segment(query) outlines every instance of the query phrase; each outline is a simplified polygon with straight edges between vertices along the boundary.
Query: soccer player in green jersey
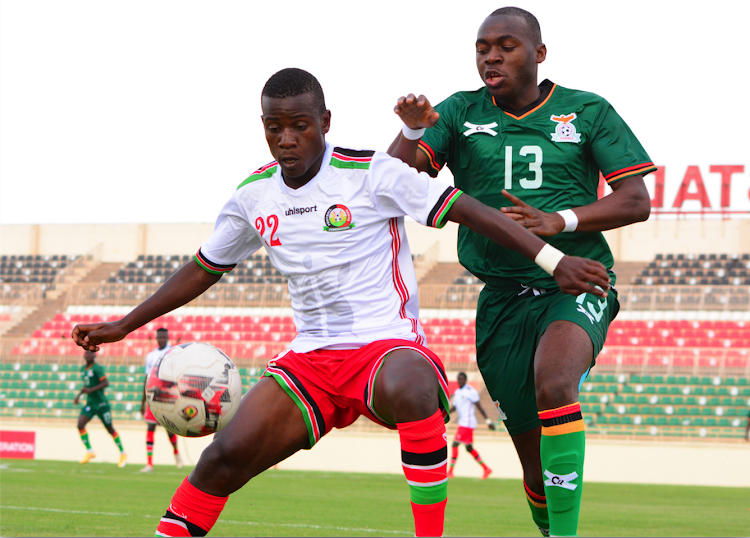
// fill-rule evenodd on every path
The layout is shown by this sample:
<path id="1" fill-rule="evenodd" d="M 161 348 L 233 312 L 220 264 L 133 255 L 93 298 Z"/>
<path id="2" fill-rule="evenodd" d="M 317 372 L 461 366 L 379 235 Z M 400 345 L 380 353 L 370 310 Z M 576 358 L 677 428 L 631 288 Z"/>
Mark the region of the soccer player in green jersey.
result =
<path id="1" fill-rule="evenodd" d="M 84 385 L 80 393 L 76 395 L 74 402 L 77 406 L 82 395 L 86 394 L 86 404 L 78 418 L 78 429 L 82 440 L 88 452 L 80 462 L 82 464 L 87 463 L 96 456 L 91 446 L 86 428 L 87 424 L 94 416 L 98 416 L 114 440 L 120 452 L 118 467 L 125 467 L 127 457 L 120 438 L 112 424 L 112 417 L 109 402 L 104 392 L 109 383 L 103 367 L 96 363 L 96 352 L 86 351 L 84 355 L 85 365 L 81 367 L 81 374 Z"/>
<path id="2" fill-rule="evenodd" d="M 510 7 L 494 11 L 480 26 L 476 43 L 476 63 L 485 86 L 478 90 L 458 92 L 433 108 L 424 96 L 400 97 L 395 109 L 405 124 L 388 153 L 433 176 L 446 164 L 454 175 L 456 187 L 503 212 L 562 251 L 598 260 L 607 267 L 614 285 L 613 257 L 601 232 L 648 219 L 651 202 L 642 176 L 657 169 L 629 128 L 608 102 L 596 94 L 568 89 L 546 80 L 537 84 L 538 67 L 547 54 L 537 19 L 522 9 Z M 578 391 L 603 346 L 609 324 L 620 309 L 614 290 L 605 300 L 587 293 L 577 296 L 563 294 L 552 278 L 521 257 L 463 226 L 459 228 L 458 253 L 461 264 L 486 283 L 478 301 L 476 327 L 477 361 L 489 391 L 512 437 L 523 467 L 525 491 L 534 520 L 544 535 L 576 535 L 580 505 L 585 441 Z M 614 191 L 611 195 L 596 199 L 600 171 Z"/>

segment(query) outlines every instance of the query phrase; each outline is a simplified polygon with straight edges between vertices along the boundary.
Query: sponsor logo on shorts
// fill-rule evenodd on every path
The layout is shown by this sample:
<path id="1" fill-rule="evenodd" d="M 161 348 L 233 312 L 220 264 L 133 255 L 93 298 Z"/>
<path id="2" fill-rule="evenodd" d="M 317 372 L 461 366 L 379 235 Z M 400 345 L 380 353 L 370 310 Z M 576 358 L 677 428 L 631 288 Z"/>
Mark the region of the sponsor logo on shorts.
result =
<path id="1" fill-rule="evenodd" d="M 473 124 L 467 121 L 463 125 L 469 129 L 463 133 L 466 138 L 474 134 L 481 133 L 491 134 L 494 138 L 498 133 L 492 129 L 499 126 L 496 122 L 492 122 L 488 124 Z"/>
<path id="2" fill-rule="evenodd" d="M 345 205 L 339 204 L 335 204 L 328 208 L 324 216 L 325 224 L 323 230 L 330 232 L 344 231 L 355 227 L 355 225 L 352 221 L 352 215 L 350 210 Z"/>
<path id="3" fill-rule="evenodd" d="M 507 420 L 507 418 L 508 418 L 506 414 L 501 408 L 498 400 L 494 400 L 494 404 L 502 420 Z"/>
<path id="4" fill-rule="evenodd" d="M 571 122 L 577 118 L 577 116 L 574 112 L 568 115 L 562 114 L 558 116 L 554 115 L 551 116 L 550 120 L 557 123 L 555 130 L 555 133 L 551 133 L 551 139 L 555 142 L 561 142 L 580 143 L 581 135 L 577 133 L 576 127 Z"/>
<path id="5" fill-rule="evenodd" d="M 607 299 L 600 299 L 596 296 L 592 296 L 595 302 L 590 300 L 586 301 L 586 293 L 583 293 L 576 298 L 577 307 L 577 311 L 585 315 L 593 325 L 596 322 L 600 322 L 604 315 L 604 311 L 607 307 Z M 584 306 L 584 302 L 586 302 L 587 309 Z M 601 289 L 597 285 L 596 288 Z"/>
<path id="6" fill-rule="evenodd" d="M 572 491 L 576 489 L 578 485 L 571 482 L 580 476 L 575 471 L 565 475 L 557 475 L 545 469 L 544 474 L 547 479 L 545 482 L 545 486 L 557 486 Z"/>
<path id="7" fill-rule="evenodd" d="M 286 210 L 285 215 L 290 216 L 299 215 L 312 212 L 317 212 L 317 205 L 309 207 L 290 208 Z"/>

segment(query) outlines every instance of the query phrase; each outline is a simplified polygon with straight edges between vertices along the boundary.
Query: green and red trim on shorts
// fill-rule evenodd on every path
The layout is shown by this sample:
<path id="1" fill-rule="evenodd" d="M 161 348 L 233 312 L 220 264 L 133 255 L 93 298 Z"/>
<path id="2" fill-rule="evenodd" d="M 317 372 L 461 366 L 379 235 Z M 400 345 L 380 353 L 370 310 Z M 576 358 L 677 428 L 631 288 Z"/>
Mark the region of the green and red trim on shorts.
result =
<path id="1" fill-rule="evenodd" d="M 448 412 L 450 408 L 450 399 L 448 389 L 448 382 L 447 377 L 441 365 L 437 363 L 423 351 L 419 347 L 403 346 L 399 346 L 390 349 L 379 357 L 372 368 L 369 378 L 368 383 L 365 388 L 364 399 L 366 406 L 374 416 L 386 426 L 392 428 L 396 427 L 396 423 L 391 423 L 382 418 L 377 412 L 374 405 L 374 388 L 377 377 L 388 355 L 394 351 L 401 349 L 409 349 L 420 353 L 433 367 L 436 373 L 440 388 L 439 395 L 441 406 L 440 410 L 443 416 L 444 422 L 447 423 L 450 419 Z"/>

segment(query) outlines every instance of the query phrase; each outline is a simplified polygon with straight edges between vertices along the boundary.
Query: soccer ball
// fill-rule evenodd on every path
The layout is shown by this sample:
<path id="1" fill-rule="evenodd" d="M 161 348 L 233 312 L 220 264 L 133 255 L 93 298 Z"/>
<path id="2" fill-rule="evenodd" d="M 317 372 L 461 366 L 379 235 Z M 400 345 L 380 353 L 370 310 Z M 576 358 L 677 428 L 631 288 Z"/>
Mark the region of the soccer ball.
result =
<path id="1" fill-rule="evenodd" d="M 181 436 L 198 437 L 214 433 L 226 425 L 238 409 L 242 395 L 241 376 L 231 359 L 220 350 L 206 343 L 186 343 L 173 347 L 159 359 L 149 373 L 146 385 L 146 400 L 156 420 L 169 431 Z"/>

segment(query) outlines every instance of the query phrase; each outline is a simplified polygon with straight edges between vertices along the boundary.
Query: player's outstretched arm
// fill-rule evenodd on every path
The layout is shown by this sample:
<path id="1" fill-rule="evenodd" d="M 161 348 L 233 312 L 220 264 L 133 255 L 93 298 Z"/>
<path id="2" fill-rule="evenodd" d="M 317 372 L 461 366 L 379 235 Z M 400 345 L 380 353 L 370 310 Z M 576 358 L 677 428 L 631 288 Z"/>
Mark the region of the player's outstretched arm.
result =
<path id="1" fill-rule="evenodd" d="M 439 113 L 435 111 L 423 94 L 418 97 L 411 93 L 398 99 L 394 111 L 402 120 L 406 129 L 401 131 L 393 141 L 387 152 L 391 156 L 399 159 L 420 171 L 426 172 L 430 169 L 427 157 L 418 150 L 418 144 L 421 137 L 420 133 L 411 133 L 408 138 L 405 133 L 408 129 L 417 130 L 429 128 L 436 124 L 439 118 Z"/>
<path id="2" fill-rule="evenodd" d="M 608 230 L 647 220 L 650 214 L 651 201 L 642 175 L 636 175 L 619 180 L 612 184 L 613 192 L 591 204 L 574 208 L 570 208 L 577 219 L 576 231 L 588 232 Z M 514 204 L 514 206 L 503 207 L 502 211 L 536 235 L 551 236 L 564 231 L 566 226 L 566 221 L 562 215 L 557 212 L 547 213 L 529 205 L 510 193 L 503 191 L 504 196 Z"/>
<path id="3" fill-rule="evenodd" d="M 209 273 L 199 266 L 196 261 L 192 260 L 183 266 L 159 288 L 156 292 L 123 318 L 113 322 L 76 325 L 73 330 L 71 336 L 76 344 L 90 351 L 98 351 L 100 344 L 119 341 L 131 332 L 152 320 L 177 308 L 187 303 L 201 294 L 220 279 L 221 275 Z"/>
<path id="4" fill-rule="evenodd" d="M 489 429 L 494 431 L 496 428 L 494 424 L 486 412 L 481 405 L 479 401 L 475 403 L 477 409 L 484 418 L 489 428 Z"/>
<path id="5" fill-rule="evenodd" d="M 607 296 L 606 290 L 610 289 L 610 279 L 604 266 L 598 261 L 565 255 L 499 211 L 484 204 L 464 193 L 453 204 L 447 214 L 447 219 L 461 224 L 503 246 L 518 252 L 539 265 L 554 277 L 561 290 L 566 293 L 577 295 L 585 292 L 603 297 Z"/>

